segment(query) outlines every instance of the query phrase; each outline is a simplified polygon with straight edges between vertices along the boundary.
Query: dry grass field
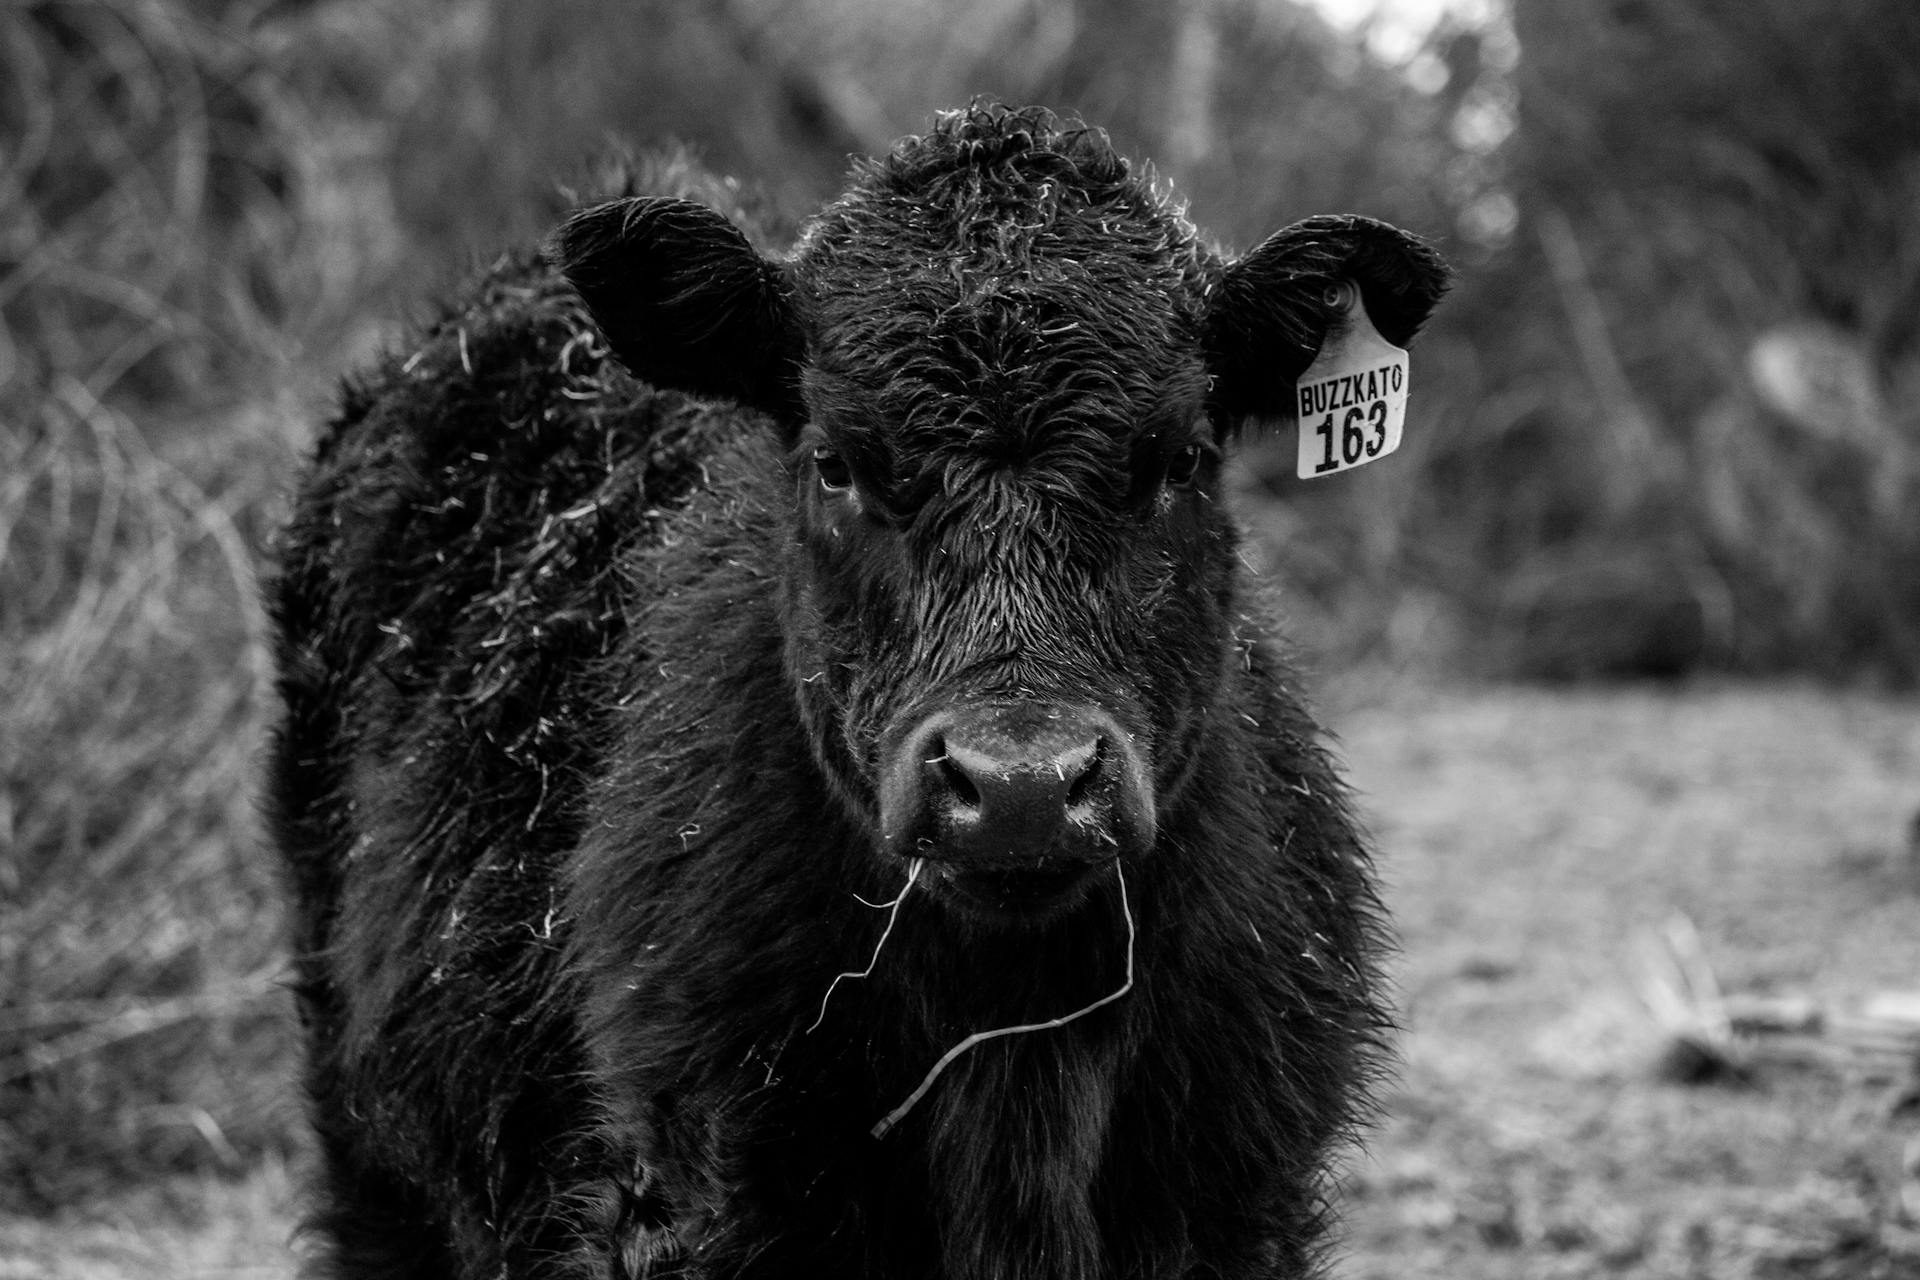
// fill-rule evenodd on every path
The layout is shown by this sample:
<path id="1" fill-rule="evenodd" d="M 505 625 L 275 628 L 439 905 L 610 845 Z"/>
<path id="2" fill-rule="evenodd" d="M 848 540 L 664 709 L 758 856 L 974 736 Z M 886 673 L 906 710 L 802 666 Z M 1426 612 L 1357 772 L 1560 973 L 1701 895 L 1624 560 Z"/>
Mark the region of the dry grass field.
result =
<path id="1" fill-rule="evenodd" d="M 1920 1185 L 1901 1166 L 1920 1121 L 1895 1109 L 1913 1075 L 1896 1056 L 1851 1052 L 1835 1034 L 1799 1038 L 1800 1052 L 1735 1039 L 1722 1045 L 1717 1075 L 1673 1049 L 1681 1025 L 1657 993 L 1673 989 L 1670 931 L 1687 921 L 1698 941 L 1677 954 L 1709 970 L 1729 1006 L 1751 997 L 1805 997 L 1839 1029 L 1877 993 L 1920 989 L 1920 871 L 1907 831 L 1920 801 L 1920 701 L 1789 686 L 1590 690 L 1363 688 L 1350 682 L 1333 690 L 1333 718 L 1380 843 L 1392 907 L 1403 939 L 1404 1069 L 1382 1126 L 1348 1178 L 1350 1238 L 1340 1280 L 1638 1277 L 1648 1280 L 1870 1280 L 1920 1276 Z M 241 1182 L 177 1181 L 41 1220 L 0 1222 L 0 1280 L 157 1280 L 288 1276 L 293 1174 L 275 1162 Z M 1713 1013 L 1696 990 L 1690 1012 Z"/>
<path id="2" fill-rule="evenodd" d="M 1733 687 L 1675 693 L 1648 691 L 1426 693 L 1365 708 L 1346 718 L 1349 759 L 1374 815 L 1404 949 L 1405 1069 L 1385 1126 L 1352 1177 L 1350 1280 L 1620 1276 L 1712 1280 L 1920 1276 L 1920 1184 L 1901 1177 L 1901 1150 L 1920 1126 L 1895 1114 L 1915 1061 L 1845 1049 L 1838 1033 L 1877 993 L 1920 991 L 1920 868 L 1907 833 L 1920 799 L 1920 704 L 1805 688 Z M 1674 1050 L 1681 1009 L 1711 1021 L 1710 990 L 1661 1018 L 1677 932 L 1687 956 L 1733 1005 L 1747 997 L 1804 997 L 1825 1015 L 1830 1034 L 1779 1045 L 1733 1041 L 1719 1073 Z"/>

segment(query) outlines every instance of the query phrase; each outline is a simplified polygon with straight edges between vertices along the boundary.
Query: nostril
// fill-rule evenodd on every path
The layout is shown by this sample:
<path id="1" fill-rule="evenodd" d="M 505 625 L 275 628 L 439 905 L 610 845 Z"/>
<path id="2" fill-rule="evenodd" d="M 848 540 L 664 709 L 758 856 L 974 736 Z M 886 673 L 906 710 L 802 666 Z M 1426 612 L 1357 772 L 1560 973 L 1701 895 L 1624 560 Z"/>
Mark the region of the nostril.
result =
<path id="1" fill-rule="evenodd" d="M 1068 774 L 1078 765 L 1079 773 L 1072 777 L 1066 796 L 1066 807 L 1076 808 L 1085 804 L 1100 774 L 1106 751 L 1105 740 L 1099 740 L 1083 753 L 1073 753 L 1070 757 L 1062 757 L 1062 774 Z"/>
<path id="2" fill-rule="evenodd" d="M 950 754 L 944 754 L 928 763 L 937 768 L 940 777 L 952 795 L 961 805 L 971 808 L 978 808 L 983 800 L 973 780 L 961 766 L 953 760 Z"/>

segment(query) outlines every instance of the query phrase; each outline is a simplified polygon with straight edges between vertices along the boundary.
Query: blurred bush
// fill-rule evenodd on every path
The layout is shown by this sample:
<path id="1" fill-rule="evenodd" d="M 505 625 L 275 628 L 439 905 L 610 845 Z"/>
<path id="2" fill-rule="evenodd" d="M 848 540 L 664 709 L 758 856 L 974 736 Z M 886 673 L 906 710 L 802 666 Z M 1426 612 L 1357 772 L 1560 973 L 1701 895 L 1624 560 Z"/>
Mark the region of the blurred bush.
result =
<path id="1" fill-rule="evenodd" d="M 1444 558 L 1411 570 L 1448 597 L 1489 672 L 1551 675 L 1805 672 L 1910 685 L 1920 676 L 1920 411 L 1920 93 L 1920 7 L 1903 0 L 1629 0 L 1582 6 L 1515 0 L 1514 130 L 1488 158 L 1517 204 L 1515 234 L 1495 252 L 1465 255 L 1469 268 L 1440 332 L 1444 446 L 1419 486 L 1446 504 L 1422 517 L 1422 547 Z"/>
<path id="2" fill-rule="evenodd" d="M 1911 683 L 1920 673 L 1915 391 L 1920 391 L 1920 84 L 1912 0 L 1622 0 L 1594 6 L 1465 4 L 1420 41 L 1341 31 L 1283 0 L 980 0 L 959 24 L 938 0 L 552 0 L 12 0 L 0 12 L 0 1208 L 61 1202 L 127 1173 L 237 1165 L 296 1140 L 280 992 L 278 888 L 251 815 L 252 763 L 272 707 L 251 575 L 308 432 L 326 411 L 331 382 L 447 277 L 549 225 L 611 139 L 690 142 L 717 169 L 745 176 L 784 225 L 837 187 L 849 152 L 876 150 L 978 92 L 1079 113 L 1176 181 L 1201 224 L 1241 247 L 1310 212 L 1355 208 L 1435 236 L 1462 267 L 1461 284 L 1415 356 L 1416 414 L 1399 458 L 1317 486 L 1291 480 L 1291 440 L 1257 443 L 1244 461 L 1260 557 L 1284 589 L 1296 632 L 1324 668 L 1410 661 L 1477 673 L 1557 675 L 1795 670 Z"/>

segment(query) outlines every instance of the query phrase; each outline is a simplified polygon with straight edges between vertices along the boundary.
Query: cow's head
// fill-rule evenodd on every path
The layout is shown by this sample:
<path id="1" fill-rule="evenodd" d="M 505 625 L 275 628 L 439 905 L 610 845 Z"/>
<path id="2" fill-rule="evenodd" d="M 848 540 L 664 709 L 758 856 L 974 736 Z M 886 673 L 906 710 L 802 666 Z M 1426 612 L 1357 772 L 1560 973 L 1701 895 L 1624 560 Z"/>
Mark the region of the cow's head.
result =
<path id="1" fill-rule="evenodd" d="M 1282 230 L 1240 260 L 1225 260 L 1094 131 L 1060 128 L 1045 114 L 986 108 L 956 113 L 857 173 L 854 188 L 811 223 L 788 259 L 763 258 L 721 214 L 682 200 L 640 196 L 581 210 L 557 234 L 553 252 L 625 365 L 649 383 L 741 401 L 770 415 L 787 449 L 795 549 L 786 573 L 787 658 L 794 694 L 825 776 L 884 856 L 927 859 L 943 896 L 991 919 L 1035 919 L 1073 904 L 1095 869 L 1151 849 L 1159 818 L 1177 805 L 1219 699 L 1226 670 L 1245 656 L 1234 609 L 1235 529 L 1222 505 L 1221 454 L 1243 420 L 1287 416 L 1295 384 L 1339 316 L 1331 285 L 1352 278 L 1383 335 L 1404 345 L 1438 301 L 1446 271 L 1431 249 L 1386 225 L 1358 218 L 1313 218 Z"/>

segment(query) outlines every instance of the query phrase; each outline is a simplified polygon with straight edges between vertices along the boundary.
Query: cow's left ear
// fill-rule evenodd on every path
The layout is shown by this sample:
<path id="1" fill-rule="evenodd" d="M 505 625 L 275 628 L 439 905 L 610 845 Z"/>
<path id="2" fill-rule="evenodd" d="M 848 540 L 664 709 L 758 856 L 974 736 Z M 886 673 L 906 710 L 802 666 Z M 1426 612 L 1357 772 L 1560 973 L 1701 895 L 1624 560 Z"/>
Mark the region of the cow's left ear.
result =
<path id="1" fill-rule="evenodd" d="M 1382 222 L 1358 216 L 1315 216 L 1282 229 L 1227 268 L 1208 298 L 1204 326 L 1208 362 L 1213 378 L 1212 402 L 1224 426 L 1246 418 L 1285 419 L 1293 416 L 1296 379 L 1309 367 L 1331 330 L 1346 320 L 1336 285 L 1342 278 L 1357 283 L 1368 316 L 1381 335 L 1396 346 L 1406 346 L 1446 291 L 1451 272 L 1439 254 L 1422 240 Z"/>
<path id="2" fill-rule="evenodd" d="M 548 255 L 582 297 L 618 359 L 637 377 L 656 386 L 735 400 L 790 422 L 798 411 L 797 376 L 803 344 L 789 289 L 778 265 L 760 255 L 733 222 L 708 207 L 677 198 L 646 196 L 615 200 L 574 212 L 549 240 Z"/>

